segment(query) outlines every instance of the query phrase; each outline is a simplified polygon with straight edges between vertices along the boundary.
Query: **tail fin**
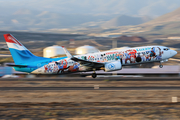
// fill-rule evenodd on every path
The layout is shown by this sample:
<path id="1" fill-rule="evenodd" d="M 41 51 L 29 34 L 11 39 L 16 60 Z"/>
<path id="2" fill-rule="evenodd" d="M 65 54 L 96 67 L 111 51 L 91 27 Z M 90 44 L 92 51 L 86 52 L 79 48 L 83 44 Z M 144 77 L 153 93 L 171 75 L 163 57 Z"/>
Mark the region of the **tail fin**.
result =
<path id="1" fill-rule="evenodd" d="M 22 44 L 13 36 L 10 34 L 4 34 L 4 37 L 6 41 L 7 45 L 8 46 L 12 56 L 15 63 L 16 64 L 26 64 L 30 63 L 34 61 L 46 59 L 47 58 L 39 57 L 38 57 L 34 55 Z"/>

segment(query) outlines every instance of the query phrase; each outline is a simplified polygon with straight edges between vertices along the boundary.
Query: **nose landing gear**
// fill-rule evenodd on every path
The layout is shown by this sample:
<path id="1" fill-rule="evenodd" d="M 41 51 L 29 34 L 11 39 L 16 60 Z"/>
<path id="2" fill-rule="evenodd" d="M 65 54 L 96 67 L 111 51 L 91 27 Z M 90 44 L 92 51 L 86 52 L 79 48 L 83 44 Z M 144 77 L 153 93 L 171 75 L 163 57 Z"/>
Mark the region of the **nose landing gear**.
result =
<path id="1" fill-rule="evenodd" d="M 160 63 L 159 68 L 163 68 L 163 66 L 161 62 Z"/>

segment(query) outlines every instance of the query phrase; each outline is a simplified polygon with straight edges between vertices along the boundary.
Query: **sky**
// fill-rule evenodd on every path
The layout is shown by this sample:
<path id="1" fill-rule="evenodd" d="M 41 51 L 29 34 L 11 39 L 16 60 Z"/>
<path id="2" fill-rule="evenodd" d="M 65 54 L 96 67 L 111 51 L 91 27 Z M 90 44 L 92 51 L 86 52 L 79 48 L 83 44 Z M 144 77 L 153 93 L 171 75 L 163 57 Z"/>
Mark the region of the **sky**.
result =
<path id="1" fill-rule="evenodd" d="M 20 9 L 25 9 L 37 11 L 47 11 L 56 13 L 67 14 L 92 14 L 96 15 L 109 14 L 115 14 L 136 15 L 145 15 L 155 17 L 159 16 L 172 11 L 180 7 L 180 0 L 0 0 L 0 8 L 1 14 L 9 14 L 14 12 Z"/>

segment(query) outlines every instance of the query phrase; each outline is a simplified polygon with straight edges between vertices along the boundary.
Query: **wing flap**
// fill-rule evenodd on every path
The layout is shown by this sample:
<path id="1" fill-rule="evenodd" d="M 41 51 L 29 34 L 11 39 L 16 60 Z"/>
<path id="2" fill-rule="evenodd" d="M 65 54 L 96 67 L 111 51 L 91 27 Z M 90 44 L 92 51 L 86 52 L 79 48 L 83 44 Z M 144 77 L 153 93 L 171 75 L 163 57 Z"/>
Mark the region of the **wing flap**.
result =
<path id="1" fill-rule="evenodd" d="M 104 63 L 96 62 L 84 60 L 74 57 L 73 57 L 70 59 L 81 64 L 82 65 L 89 67 L 97 68 L 104 67 Z"/>

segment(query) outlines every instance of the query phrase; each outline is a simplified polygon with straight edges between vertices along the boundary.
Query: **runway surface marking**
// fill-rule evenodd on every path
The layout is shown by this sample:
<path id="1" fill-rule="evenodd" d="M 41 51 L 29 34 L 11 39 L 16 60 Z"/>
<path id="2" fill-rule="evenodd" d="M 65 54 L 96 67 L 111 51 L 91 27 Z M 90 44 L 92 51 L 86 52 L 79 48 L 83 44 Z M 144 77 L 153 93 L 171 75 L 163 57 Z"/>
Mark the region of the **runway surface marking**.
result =
<path id="1" fill-rule="evenodd" d="M 13 90 L 26 90 L 24 91 L 29 90 L 180 90 L 180 87 L 176 87 L 172 86 L 171 88 L 171 86 L 167 87 L 161 87 L 163 86 L 157 87 L 152 87 L 154 86 L 150 87 L 152 86 L 148 87 L 99 87 L 99 89 L 94 89 L 94 87 L 0 87 L 1 92 L 2 91 Z"/>

